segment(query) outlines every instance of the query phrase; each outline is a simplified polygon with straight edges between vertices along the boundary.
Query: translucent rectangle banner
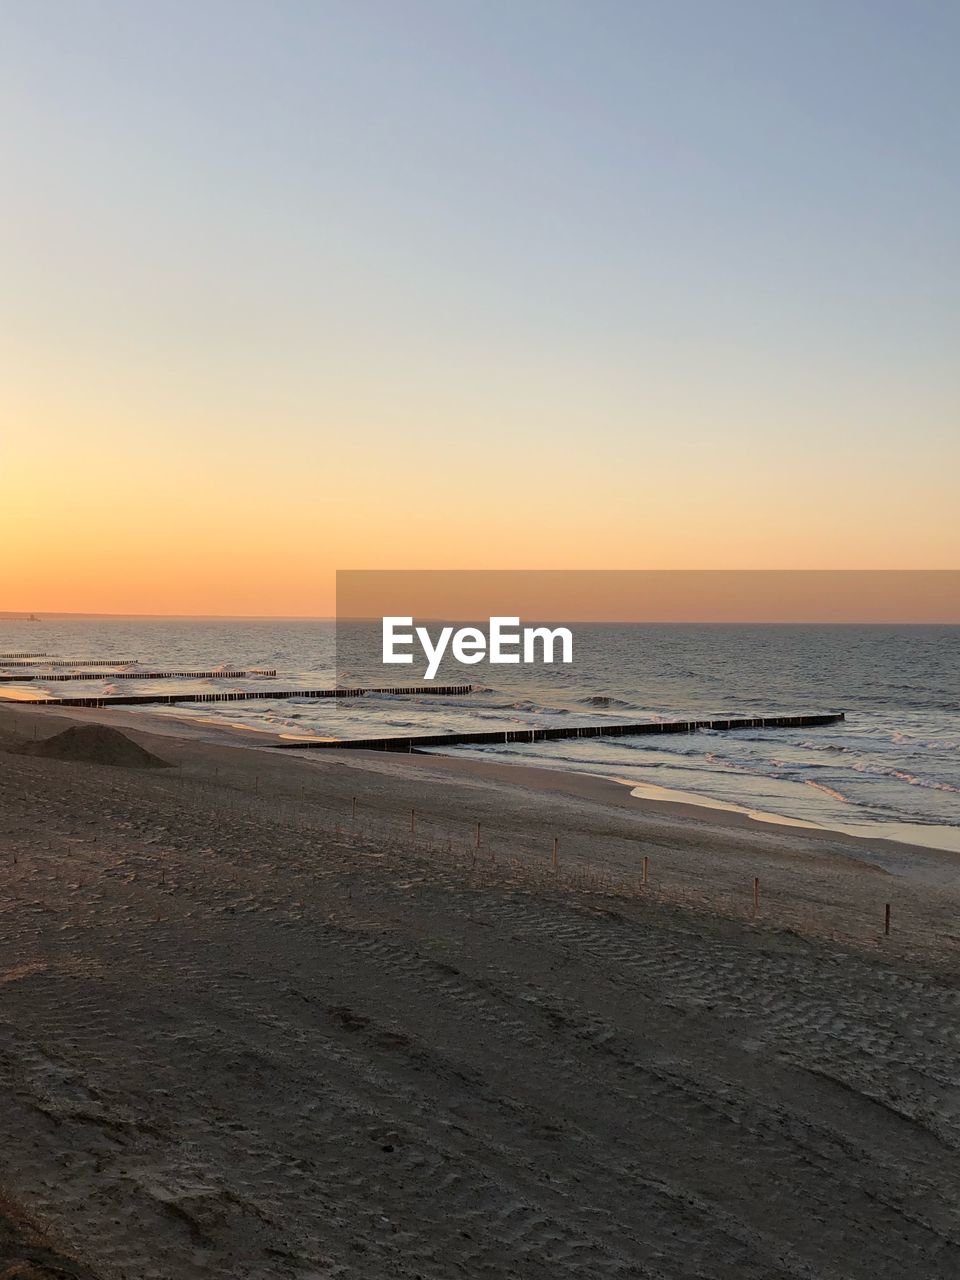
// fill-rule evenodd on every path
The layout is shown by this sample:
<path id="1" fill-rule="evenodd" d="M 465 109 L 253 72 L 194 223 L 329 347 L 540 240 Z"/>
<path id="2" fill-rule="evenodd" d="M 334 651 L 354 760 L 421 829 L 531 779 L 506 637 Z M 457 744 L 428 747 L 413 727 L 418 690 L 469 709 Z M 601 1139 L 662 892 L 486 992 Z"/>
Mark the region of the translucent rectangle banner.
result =
<path id="1" fill-rule="evenodd" d="M 626 645 L 624 627 L 724 626 L 751 629 L 775 626 L 930 626 L 960 624 L 960 571 L 818 571 L 356 570 L 337 573 L 337 679 L 340 684 L 381 687 L 415 684 L 426 688 L 522 677 L 522 684 L 574 682 L 588 667 L 634 660 L 643 635 L 637 631 L 632 651 Z"/>

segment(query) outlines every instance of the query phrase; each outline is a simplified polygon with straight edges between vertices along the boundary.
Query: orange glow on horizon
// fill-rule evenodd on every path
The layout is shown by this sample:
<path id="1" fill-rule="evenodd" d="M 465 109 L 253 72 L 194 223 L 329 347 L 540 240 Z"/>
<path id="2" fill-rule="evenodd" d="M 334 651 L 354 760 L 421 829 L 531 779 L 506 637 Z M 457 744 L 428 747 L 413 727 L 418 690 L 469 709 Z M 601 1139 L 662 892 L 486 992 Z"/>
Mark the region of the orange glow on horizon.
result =
<path id="1" fill-rule="evenodd" d="M 1 437 L 0 611 L 69 612 L 222 616 L 332 616 L 337 569 L 953 569 L 960 563 L 960 525 L 955 512 L 955 469 L 948 455 L 839 448 L 825 425 L 788 457 L 752 423 L 752 443 L 696 426 L 668 403 L 647 408 L 647 434 L 591 439 L 589 413 L 581 406 L 555 410 L 564 432 L 525 429 L 525 406 L 493 405 L 488 429 L 470 399 L 431 410 L 428 389 L 418 386 L 400 418 L 388 388 L 353 399 L 347 386 L 317 400 L 318 408 L 266 405 L 225 385 L 208 405 L 171 388 L 153 398 L 128 368 L 95 372 L 75 358 L 55 368 L 35 352 L 19 352 L 18 372 L 0 392 Z M 475 442 L 466 453 L 457 441 L 468 433 Z M 425 405 L 422 421 L 413 417 L 414 403 Z"/>

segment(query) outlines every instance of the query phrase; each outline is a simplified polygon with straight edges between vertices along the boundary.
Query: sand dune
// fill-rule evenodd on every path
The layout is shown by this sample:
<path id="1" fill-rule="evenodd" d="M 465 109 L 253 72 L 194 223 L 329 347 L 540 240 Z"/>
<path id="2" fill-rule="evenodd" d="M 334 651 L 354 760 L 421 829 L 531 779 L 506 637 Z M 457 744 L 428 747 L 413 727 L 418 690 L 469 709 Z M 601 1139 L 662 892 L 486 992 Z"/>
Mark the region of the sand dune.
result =
<path id="1" fill-rule="evenodd" d="M 183 770 L 134 773 L 13 755 L 1 755 L 0 1120 L 4 1190 L 70 1275 L 153 1280 L 189 1277 L 422 1277 L 705 1277 L 744 1280 L 953 1278 L 960 1270 L 960 1077 L 955 895 L 860 862 L 852 843 L 659 814 L 602 793 L 518 786 L 498 773 L 434 762 L 304 761 L 166 740 L 163 753 Z M 764 917 L 751 922 L 746 887 L 755 871 L 764 877 Z M 894 896 L 896 933 L 880 941 L 876 906 Z M 637 886 L 636 851 L 651 850 L 656 882 Z M 561 828 L 561 870 L 551 870 L 546 835 Z M 484 848 L 472 848 L 466 817 L 484 821 Z M 404 826 L 418 804 L 417 840 Z"/>
<path id="2" fill-rule="evenodd" d="M 96 724 L 83 724 L 72 726 L 51 736 L 25 742 L 18 749 L 21 754 L 38 756 L 47 759 L 78 763 L 101 764 L 126 768 L 166 768 L 168 764 L 115 728 Z"/>

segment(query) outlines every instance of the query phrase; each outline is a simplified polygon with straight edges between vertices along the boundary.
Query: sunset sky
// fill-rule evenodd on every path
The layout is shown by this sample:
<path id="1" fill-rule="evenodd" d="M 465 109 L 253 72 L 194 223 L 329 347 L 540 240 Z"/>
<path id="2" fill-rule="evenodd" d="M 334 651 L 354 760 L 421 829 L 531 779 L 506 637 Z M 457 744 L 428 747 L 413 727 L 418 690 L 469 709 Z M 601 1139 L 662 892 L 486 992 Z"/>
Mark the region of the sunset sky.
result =
<path id="1" fill-rule="evenodd" d="M 3 0 L 0 4 L 0 549 L 0 610 L 330 615 L 336 568 L 960 568 L 960 77 L 960 5 L 920 0 L 428 0 Z"/>

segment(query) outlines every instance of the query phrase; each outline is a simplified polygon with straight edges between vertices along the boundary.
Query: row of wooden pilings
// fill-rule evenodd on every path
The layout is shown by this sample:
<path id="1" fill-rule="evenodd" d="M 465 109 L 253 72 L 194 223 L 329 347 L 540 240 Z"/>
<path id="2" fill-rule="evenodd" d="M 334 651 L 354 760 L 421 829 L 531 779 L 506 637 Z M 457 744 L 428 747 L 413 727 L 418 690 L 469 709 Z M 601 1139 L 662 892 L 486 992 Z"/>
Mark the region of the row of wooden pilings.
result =
<path id="1" fill-rule="evenodd" d="M 14 703 L 19 706 L 103 708 L 118 705 L 131 705 L 240 702 L 255 700 L 276 700 L 297 698 L 310 700 L 331 698 L 338 699 L 361 697 L 367 695 L 418 695 L 459 696 L 468 694 L 473 690 L 471 685 L 451 686 L 406 686 L 375 688 L 307 689 L 281 690 L 244 690 L 219 693 L 126 694 L 54 698 L 42 697 L 27 699 L 0 698 L 0 702 Z"/>
<path id="2" fill-rule="evenodd" d="M 472 731 L 398 737 L 351 739 L 316 739 L 288 740 L 269 744 L 276 749 L 357 749 L 400 752 L 411 752 L 426 748 L 481 744 L 527 744 L 549 740 L 692 733 L 702 729 L 720 731 L 766 728 L 787 728 L 823 726 L 844 721 L 844 712 L 818 714 L 673 721 L 652 721 L 628 723 L 595 723 L 590 725 L 501 730 Z"/>
<path id="3" fill-rule="evenodd" d="M 49 658 L 45 655 L 16 655 L 18 660 L 6 661 L 14 655 L 0 656 L 0 665 L 19 668 L 26 667 L 77 667 L 81 666 L 90 668 L 97 667 L 120 667 L 134 665 L 136 659 L 59 659 Z"/>
<path id="4" fill-rule="evenodd" d="M 38 682 L 60 682 L 96 679 L 102 680 L 115 678 L 123 680 L 142 679 L 236 679 L 254 677 L 275 677 L 277 673 L 275 669 L 245 670 L 177 671 L 121 671 L 105 673 L 88 671 L 63 673 L 34 673 L 27 675 L 0 675 L 0 682 L 13 683 Z"/>
<path id="5" fill-rule="evenodd" d="M 752 884 L 752 918 L 759 919 L 761 912 L 761 882 L 759 877 L 754 877 Z M 560 870 L 560 837 L 555 835 L 552 839 L 551 865 L 554 870 Z M 641 858 L 640 884 L 644 887 L 648 886 L 650 875 L 650 856 L 645 854 Z M 884 936 L 889 936 L 891 931 L 891 905 L 888 901 L 884 906 Z M 411 808 L 409 812 L 409 829 L 411 837 L 415 838 L 417 833 L 417 809 Z M 477 820 L 475 832 L 475 847 L 478 852 L 481 848 L 481 838 L 482 830 L 481 823 Z M 351 817 L 355 823 L 358 815 L 358 797 L 353 795 Z"/>
<path id="6" fill-rule="evenodd" d="M 759 877 L 754 877 L 752 888 L 752 915 L 754 919 L 759 918 L 761 911 L 761 901 L 760 897 L 761 883 Z M 553 836 L 552 843 L 551 865 L 554 870 L 559 870 L 560 862 L 560 836 Z M 649 855 L 642 855 L 640 882 L 643 887 L 649 884 L 650 865 Z M 885 905 L 884 916 L 884 935 L 889 937 L 891 930 L 891 905 L 888 901 Z M 417 813 L 415 808 L 410 809 L 410 835 L 415 838 L 417 829 Z M 481 847 L 481 824 L 478 820 L 476 824 L 475 847 L 478 851 Z M 358 802 L 355 795 L 352 799 L 352 819 L 356 821 Z"/>

